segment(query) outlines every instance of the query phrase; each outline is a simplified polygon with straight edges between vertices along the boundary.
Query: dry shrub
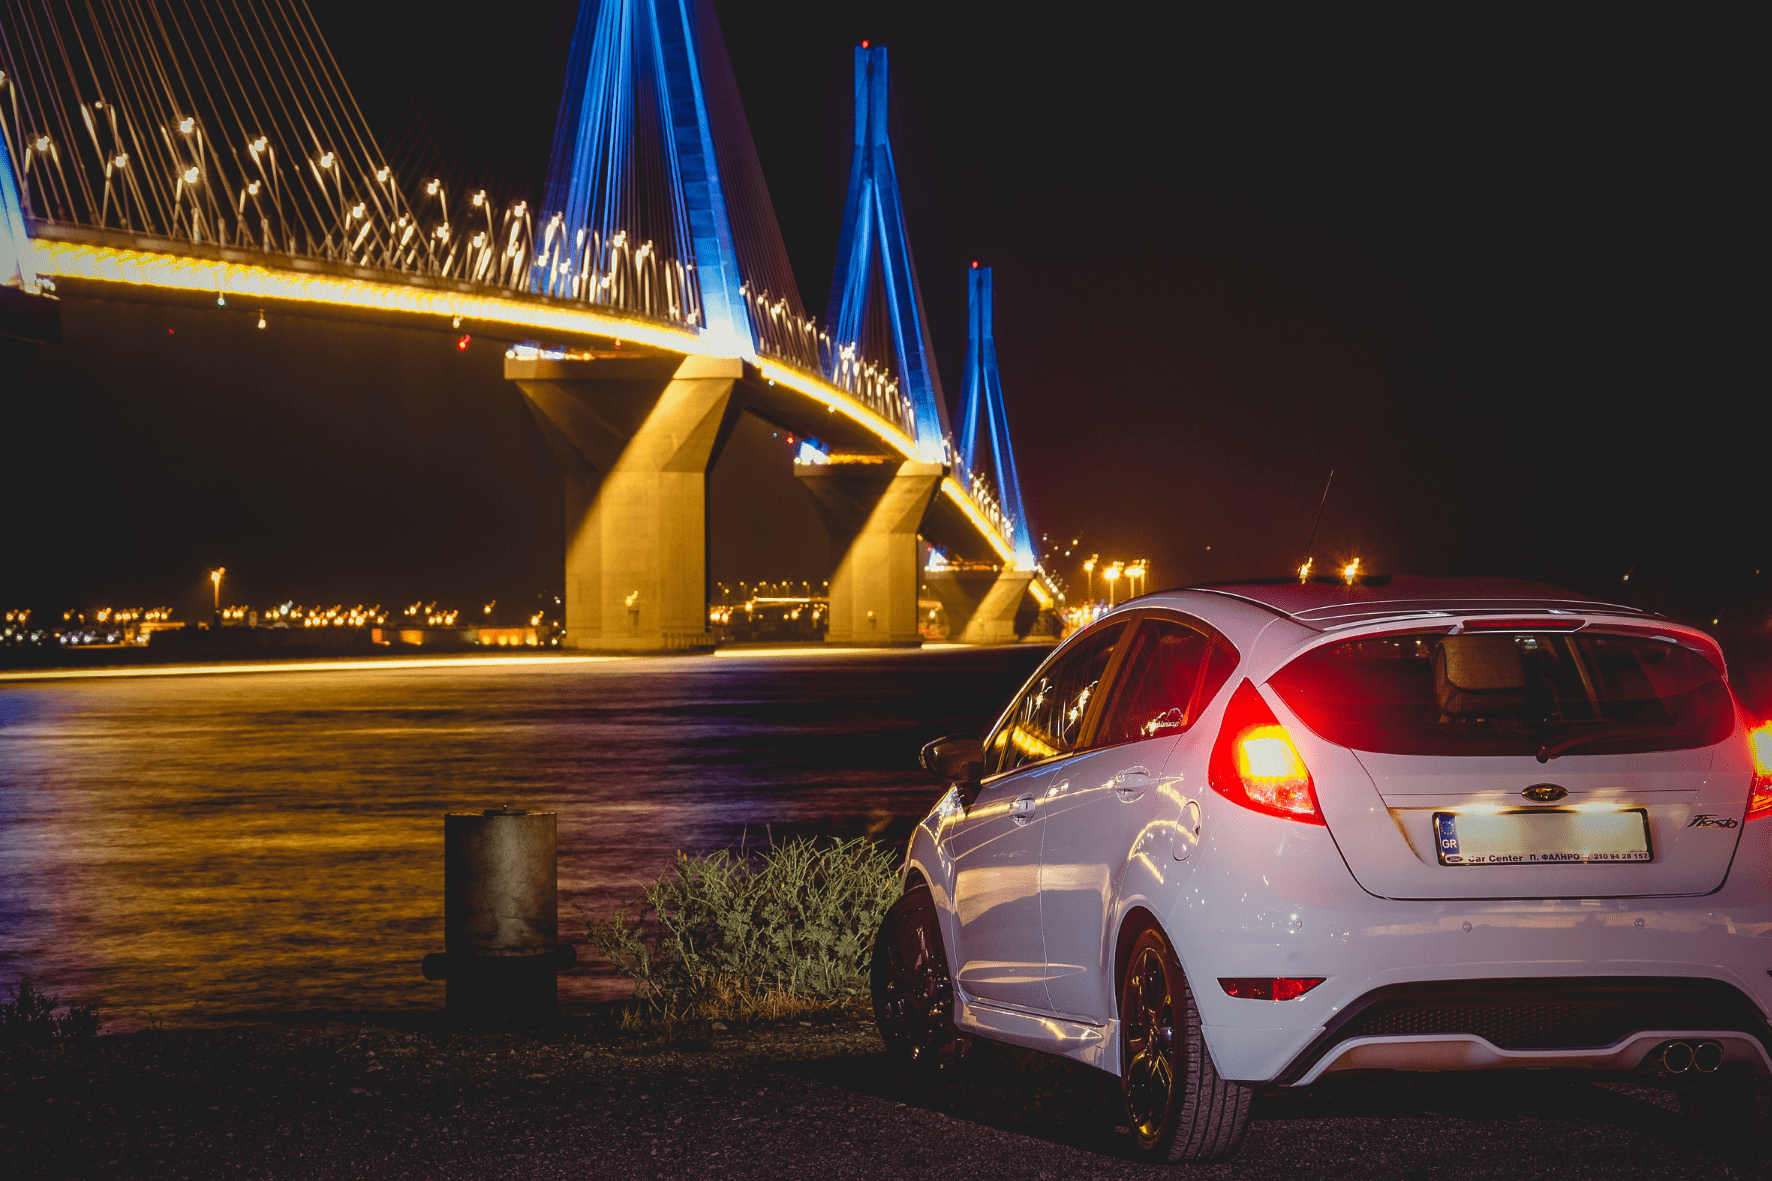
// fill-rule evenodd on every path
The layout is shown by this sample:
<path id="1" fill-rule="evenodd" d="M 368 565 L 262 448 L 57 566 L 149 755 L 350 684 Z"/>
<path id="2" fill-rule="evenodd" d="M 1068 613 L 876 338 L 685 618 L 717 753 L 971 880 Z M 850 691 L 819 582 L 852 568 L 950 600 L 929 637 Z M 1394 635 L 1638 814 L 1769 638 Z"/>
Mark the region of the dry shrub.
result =
<path id="1" fill-rule="evenodd" d="M 10 1001 L 0 1001 L 0 1045 L 24 1043 L 41 1045 L 90 1037 L 98 1032 L 100 1023 L 94 1006 L 69 1005 L 65 1014 L 56 1014 L 61 998 L 37 991 L 28 978 L 22 978 L 17 986 L 9 988 Z"/>
<path id="2" fill-rule="evenodd" d="M 842 1008 L 866 992 L 869 956 L 875 932 L 901 886 L 892 856 L 874 841 L 861 838 L 825 845 L 799 838 L 750 856 L 723 851 L 693 856 L 678 852 L 672 871 L 644 891 L 632 914 L 626 907 L 607 923 L 588 923 L 587 935 L 619 971 L 633 979 L 644 1006 L 623 1023 L 630 1028 L 793 1017 Z"/>

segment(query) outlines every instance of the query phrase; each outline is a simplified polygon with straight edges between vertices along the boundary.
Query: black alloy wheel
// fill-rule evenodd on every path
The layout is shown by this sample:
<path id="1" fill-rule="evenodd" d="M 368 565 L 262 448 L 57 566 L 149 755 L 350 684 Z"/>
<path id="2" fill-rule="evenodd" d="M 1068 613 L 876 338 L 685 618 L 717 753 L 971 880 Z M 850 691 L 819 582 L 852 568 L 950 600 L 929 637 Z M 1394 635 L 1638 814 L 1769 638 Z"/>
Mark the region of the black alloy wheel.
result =
<path id="1" fill-rule="evenodd" d="M 921 883 L 908 890 L 890 907 L 875 941 L 871 974 L 872 996 L 876 1019 L 890 1057 L 902 1064 L 923 1071 L 949 1071 L 965 1063 L 971 1052 L 974 1039 L 955 1028 L 953 989 L 934 904 L 928 887 Z"/>
<path id="2" fill-rule="evenodd" d="M 1227 1159 L 1239 1149 L 1248 1126 L 1252 1095 L 1249 1089 L 1219 1077 L 1203 1039 L 1194 999 L 1170 945 L 1157 927 L 1148 927 L 1136 937 L 1121 985 L 1122 1087 L 1128 1123 L 1142 1153 L 1155 1160 L 1207 1162 Z"/>

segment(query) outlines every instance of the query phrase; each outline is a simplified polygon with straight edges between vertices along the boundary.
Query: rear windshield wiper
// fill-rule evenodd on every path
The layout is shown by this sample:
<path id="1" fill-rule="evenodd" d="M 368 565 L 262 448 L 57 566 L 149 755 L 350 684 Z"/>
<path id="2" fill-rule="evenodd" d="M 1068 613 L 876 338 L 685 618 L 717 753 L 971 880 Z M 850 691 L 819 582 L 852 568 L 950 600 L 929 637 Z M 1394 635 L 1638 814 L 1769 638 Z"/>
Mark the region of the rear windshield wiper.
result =
<path id="1" fill-rule="evenodd" d="M 1616 727 L 1608 729 L 1573 735 L 1541 745 L 1536 757 L 1540 763 L 1546 763 L 1551 759 L 1578 747 L 1611 739 L 1627 737 L 1646 738 L 1679 737 L 1688 734 L 1684 728 L 1674 727 Z"/>

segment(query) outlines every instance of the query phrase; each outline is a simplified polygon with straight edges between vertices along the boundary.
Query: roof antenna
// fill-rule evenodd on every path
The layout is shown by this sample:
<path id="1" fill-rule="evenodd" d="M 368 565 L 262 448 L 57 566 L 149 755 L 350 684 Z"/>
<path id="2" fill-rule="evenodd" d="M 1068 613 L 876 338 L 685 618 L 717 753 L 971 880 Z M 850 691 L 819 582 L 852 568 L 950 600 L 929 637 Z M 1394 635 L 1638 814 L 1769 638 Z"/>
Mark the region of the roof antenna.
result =
<path id="1" fill-rule="evenodd" d="M 1332 468 L 1326 481 L 1322 496 L 1307 546 L 1307 555 L 1297 572 L 1300 583 L 1308 582 L 1313 562 L 1314 539 L 1319 526 L 1323 510 L 1335 472 Z"/>

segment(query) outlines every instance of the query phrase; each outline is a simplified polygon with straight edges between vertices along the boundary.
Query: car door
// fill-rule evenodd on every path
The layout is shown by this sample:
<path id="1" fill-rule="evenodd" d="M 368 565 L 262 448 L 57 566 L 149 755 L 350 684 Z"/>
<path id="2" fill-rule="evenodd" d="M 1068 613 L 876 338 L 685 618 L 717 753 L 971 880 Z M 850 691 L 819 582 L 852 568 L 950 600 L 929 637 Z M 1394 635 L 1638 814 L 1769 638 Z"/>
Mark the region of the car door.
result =
<path id="1" fill-rule="evenodd" d="M 1176 843 L 1188 800 L 1204 785 L 1185 784 L 1164 775 L 1175 747 L 1211 694 L 1201 692 L 1215 678 L 1221 682 L 1235 662 L 1204 628 L 1173 617 L 1153 615 L 1141 619 L 1114 676 L 1114 682 L 1085 750 L 1064 764 L 1047 790 L 1040 889 L 1049 999 L 1054 1012 L 1103 1022 L 1114 1012 L 1109 923 L 1115 918 L 1122 877 L 1133 858 L 1148 858 L 1148 877 L 1169 878 L 1176 856 L 1187 851 Z"/>
<path id="2" fill-rule="evenodd" d="M 971 997 L 997 1005 L 1049 1012 L 1040 911 L 1039 878 L 1043 824 L 1042 798 L 1048 783 L 1073 750 L 1095 703 L 1096 686 L 1127 624 L 1118 620 L 1078 636 L 1033 677 L 986 743 L 986 773 L 973 804 L 947 829 L 942 850 L 952 866 L 956 947 L 951 957 L 958 985 Z"/>

